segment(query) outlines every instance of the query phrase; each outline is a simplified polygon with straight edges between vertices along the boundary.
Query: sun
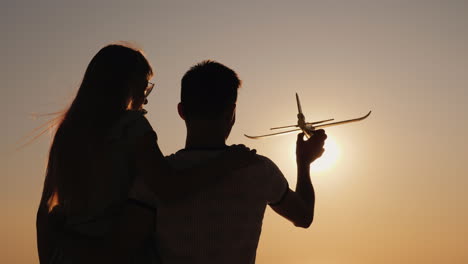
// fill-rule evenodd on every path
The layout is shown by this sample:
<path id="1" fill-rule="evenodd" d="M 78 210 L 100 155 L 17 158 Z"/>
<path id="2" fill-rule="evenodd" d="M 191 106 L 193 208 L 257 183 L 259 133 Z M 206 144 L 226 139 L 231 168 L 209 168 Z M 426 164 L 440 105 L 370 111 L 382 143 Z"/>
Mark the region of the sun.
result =
<path id="1" fill-rule="evenodd" d="M 329 136 L 326 140 L 324 147 L 325 151 L 323 155 L 312 163 L 311 166 L 311 171 L 316 172 L 321 172 L 326 171 L 330 169 L 336 164 L 339 159 L 340 155 L 340 149 L 338 145 L 334 139 Z"/>

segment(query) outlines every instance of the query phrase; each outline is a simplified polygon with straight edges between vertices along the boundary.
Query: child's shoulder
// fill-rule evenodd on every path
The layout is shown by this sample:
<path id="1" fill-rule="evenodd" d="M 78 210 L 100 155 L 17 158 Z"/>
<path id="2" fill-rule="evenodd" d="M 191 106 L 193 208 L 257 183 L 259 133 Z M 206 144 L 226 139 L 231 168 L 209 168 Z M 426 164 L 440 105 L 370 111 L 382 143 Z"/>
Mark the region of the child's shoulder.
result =
<path id="1" fill-rule="evenodd" d="M 110 139 L 116 139 L 120 138 L 124 136 L 131 137 L 135 137 L 142 136 L 148 132 L 153 131 L 153 129 L 151 125 L 145 116 L 146 112 L 142 111 L 128 110 L 123 113 L 122 115 L 112 128 L 110 132 Z"/>

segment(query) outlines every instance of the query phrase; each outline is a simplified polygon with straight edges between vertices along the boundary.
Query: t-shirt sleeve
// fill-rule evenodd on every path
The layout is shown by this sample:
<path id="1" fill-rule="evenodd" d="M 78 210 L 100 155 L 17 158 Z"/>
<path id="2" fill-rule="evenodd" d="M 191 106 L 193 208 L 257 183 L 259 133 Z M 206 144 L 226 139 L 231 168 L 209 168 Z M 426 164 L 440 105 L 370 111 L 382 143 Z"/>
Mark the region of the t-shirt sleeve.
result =
<path id="1" fill-rule="evenodd" d="M 283 174 L 277 166 L 272 161 L 265 157 L 265 175 L 266 197 L 267 203 L 271 205 L 279 203 L 283 199 L 289 188 L 288 182 L 287 181 Z"/>

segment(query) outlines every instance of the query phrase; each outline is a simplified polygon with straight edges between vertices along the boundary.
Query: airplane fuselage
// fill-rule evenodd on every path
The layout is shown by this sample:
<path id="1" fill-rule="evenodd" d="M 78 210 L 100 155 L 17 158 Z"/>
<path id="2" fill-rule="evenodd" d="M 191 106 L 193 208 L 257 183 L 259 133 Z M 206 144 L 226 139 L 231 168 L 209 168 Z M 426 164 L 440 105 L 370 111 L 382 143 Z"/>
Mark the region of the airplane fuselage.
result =
<path id="1" fill-rule="evenodd" d="M 307 124 L 305 120 L 305 116 L 302 113 L 298 113 L 297 115 L 298 119 L 298 127 L 303 131 L 307 138 L 309 138 L 313 135 L 313 131 L 316 129 L 310 124 Z"/>

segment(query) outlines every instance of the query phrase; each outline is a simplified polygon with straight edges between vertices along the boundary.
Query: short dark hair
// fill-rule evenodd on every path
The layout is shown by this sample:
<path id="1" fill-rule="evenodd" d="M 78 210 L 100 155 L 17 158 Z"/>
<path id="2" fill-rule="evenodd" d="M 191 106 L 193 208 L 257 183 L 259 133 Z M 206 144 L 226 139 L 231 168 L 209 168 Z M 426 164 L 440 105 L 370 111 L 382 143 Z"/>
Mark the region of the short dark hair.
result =
<path id="1" fill-rule="evenodd" d="M 221 117 L 223 113 L 227 110 L 229 106 L 236 103 L 237 99 L 237 91 L 241 84 L 241 81 L 233 70 L 218 62 L 210 60 L 205 60 L 190 68 L 183 77 L 181 83 L 181 101 L 183 105 L 184 113 L 186 119 L 208 119 Z"/>

